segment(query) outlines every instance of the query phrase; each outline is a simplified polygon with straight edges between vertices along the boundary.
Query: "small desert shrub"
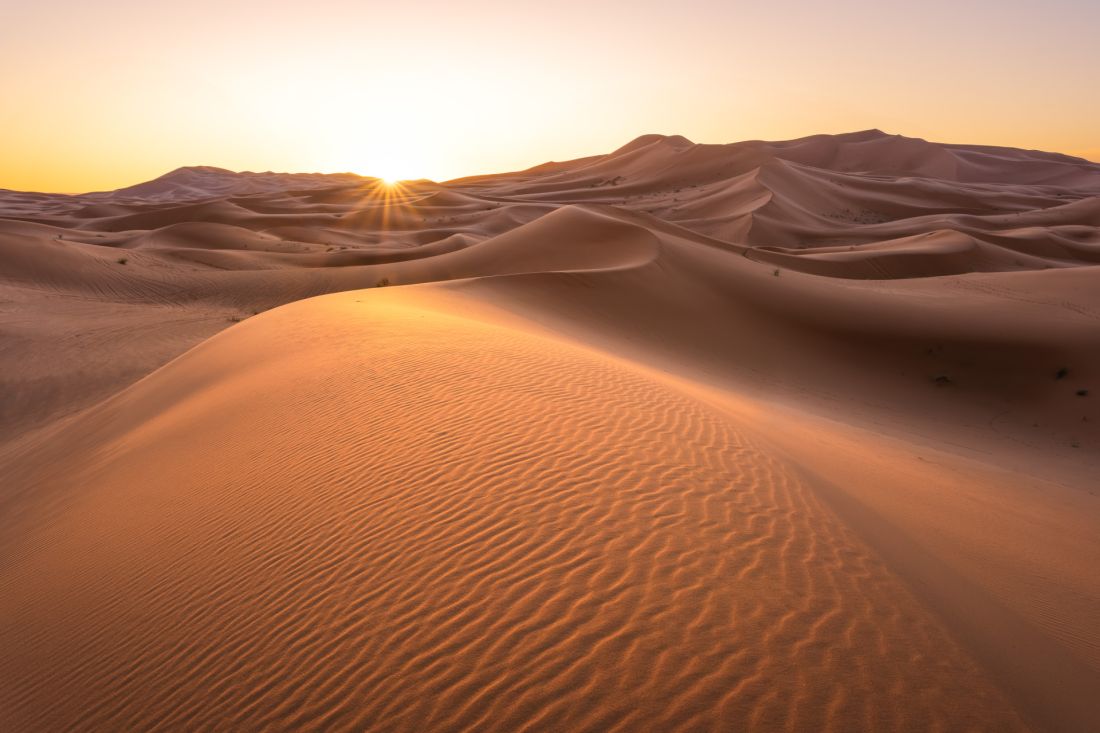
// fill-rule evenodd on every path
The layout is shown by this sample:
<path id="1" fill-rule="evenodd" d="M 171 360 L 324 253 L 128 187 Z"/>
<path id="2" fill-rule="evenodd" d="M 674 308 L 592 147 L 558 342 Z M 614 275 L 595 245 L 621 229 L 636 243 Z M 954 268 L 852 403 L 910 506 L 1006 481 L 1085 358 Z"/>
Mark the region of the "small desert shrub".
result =
<path id="1" fill-rule="evenodd" d="M 933 383 L 939 386 L 944 386 L 948 385 L 952 383 L 952 379 L 948 375 L 944 374 L 938 374 L 932 378 Z"/>
<path id="2" fill-rule="evenodd" d="M 1076 395 L 1082 397 L 1087 396 L 1090 392 L 1086 389 L 1080 389 L 1076 391 Z"/>
<path id="3" fill-rule="evenodd" d="M 376 282 L 376 287 L 385 287 L 390 285 L 390 282 L 388 278 L 384 277 Z"/>
<path id="4" fill-rule="evenodd" d="M 1055 374 L 1055 379 L 1060 380 L 1064 378 L 1068 375 L 1069 371 L 1067 367 L 1060 367 Z"/>
<path id="5" fill-rule="evenodd" d="M 117 260 L 118 264 L 122 265 L 126 265 L 128 261 L 128 259 L 124 257 Z"/>

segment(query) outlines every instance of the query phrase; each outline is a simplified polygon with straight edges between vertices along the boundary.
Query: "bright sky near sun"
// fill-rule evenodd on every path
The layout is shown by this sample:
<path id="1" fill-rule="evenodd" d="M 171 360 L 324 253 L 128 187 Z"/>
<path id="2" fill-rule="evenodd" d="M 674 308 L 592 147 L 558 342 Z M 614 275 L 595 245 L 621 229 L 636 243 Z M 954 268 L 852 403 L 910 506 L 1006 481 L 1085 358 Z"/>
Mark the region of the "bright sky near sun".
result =
<path id="1" fill-rule="evenodd" d="M 592 0 L 435 2 L 195 0 L 175 3 L 128 0 L 0 0 L 0 188 L 73 192 L 114 188 L 149 179 L 182 165 L 214 165 L 238 170 L 345 171 L 396 178 L 430 177 L 439 180 L 610 151 L 643 133 L 681 134 L 700 142 L 772 139 L 872 128 L 940 141 L 997 144 L 1053 150 L 1100 159 L 1100 3 L 1095 0 L 930 0 L 926 2 L 771 0 L 763 2 Z"/>

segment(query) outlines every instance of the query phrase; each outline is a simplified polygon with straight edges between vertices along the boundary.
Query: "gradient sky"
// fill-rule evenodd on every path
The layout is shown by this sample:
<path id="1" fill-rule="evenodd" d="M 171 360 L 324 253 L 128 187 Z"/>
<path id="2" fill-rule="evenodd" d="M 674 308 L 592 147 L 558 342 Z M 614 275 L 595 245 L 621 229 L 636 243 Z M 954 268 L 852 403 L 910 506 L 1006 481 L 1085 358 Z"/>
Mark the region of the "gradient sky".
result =
<path id="1" fill-rule="evenodd" d="M 946 142 L 997 144 L 1060 151 L 1100 160 L 1100 3 L 1096 0 L 933 0 L 925 2 L 819 1 L 605 0 L 406 2 L 203 0 L 175 3 L 128 0 L 0 0 L 0 188 L 75 192 L 114 188 L 149 179 L 182 165 L 215 165 L 238 170 L 336 171 L 439 180 L 610 151 L 643 133 L 682 134 L 699 142 L 775 139 L 870 128 Z"/>

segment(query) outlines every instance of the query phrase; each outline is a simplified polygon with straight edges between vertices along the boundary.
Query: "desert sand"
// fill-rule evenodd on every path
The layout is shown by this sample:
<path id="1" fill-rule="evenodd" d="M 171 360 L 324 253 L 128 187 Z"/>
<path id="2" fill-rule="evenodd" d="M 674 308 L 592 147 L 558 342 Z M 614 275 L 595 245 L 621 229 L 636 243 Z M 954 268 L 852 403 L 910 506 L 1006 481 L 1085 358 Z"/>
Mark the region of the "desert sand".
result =
<path id="1" fill-rule="evenodd" d="M 872 131 L 787 141 L 706 145 L 650 134 L 606 155 L 442 183 L 188 168 L 121 190 L 77 196 L 0 191 L 0 730 L 695 731 L 1092 731 L 1100 722 L 1100 227 L 1100 165 L 1054 153 L 936 143 Z"/>

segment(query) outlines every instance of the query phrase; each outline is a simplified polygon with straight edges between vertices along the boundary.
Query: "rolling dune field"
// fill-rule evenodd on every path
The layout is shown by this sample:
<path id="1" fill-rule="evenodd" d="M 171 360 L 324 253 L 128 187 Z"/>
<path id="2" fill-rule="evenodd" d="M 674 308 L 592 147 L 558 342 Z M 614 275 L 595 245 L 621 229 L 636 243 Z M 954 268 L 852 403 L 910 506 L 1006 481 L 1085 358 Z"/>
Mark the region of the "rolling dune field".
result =
<path id="1" fill-rule="evenodd" d="M 647 135 L 607 155 L 443 183 L 191 168 L 117 191 L 73 196 L 0 191 L 0 588 L 0 730 L 697 731 L 1094 731 L 1100 715 L 1100 377 L 1100 165 L 1048 152 L 942 144 L 869 131 L 780 142 L 696 145 L 681 137 Z"/>

